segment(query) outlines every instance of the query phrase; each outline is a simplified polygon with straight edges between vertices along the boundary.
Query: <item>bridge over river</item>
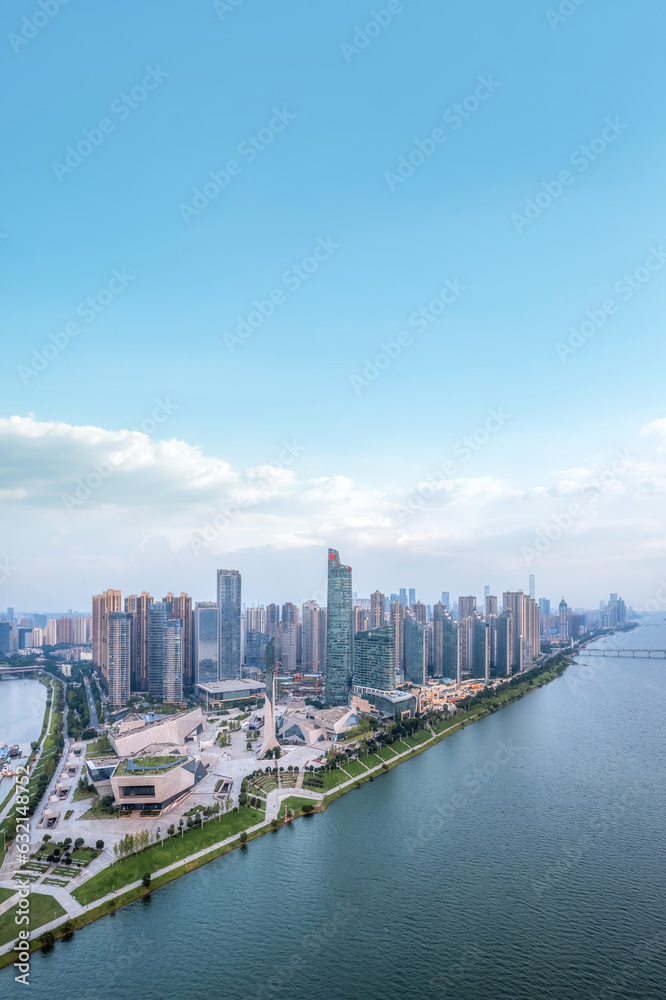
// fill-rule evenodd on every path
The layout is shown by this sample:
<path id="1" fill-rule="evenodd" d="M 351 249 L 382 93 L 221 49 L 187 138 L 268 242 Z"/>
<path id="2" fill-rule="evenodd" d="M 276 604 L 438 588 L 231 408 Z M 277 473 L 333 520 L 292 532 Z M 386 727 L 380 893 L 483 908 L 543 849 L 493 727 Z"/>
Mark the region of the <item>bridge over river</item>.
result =
<path id="1" fill-rule="evenodd" d="M 622 656 L 643 657 L 652 658 L 653 656 L 657 658 L 666 658 L 666 649 L 637 649 L 621 648 L 598 648 L 594 649 L 590 648 L 582 650 L 580 655 Z"/>

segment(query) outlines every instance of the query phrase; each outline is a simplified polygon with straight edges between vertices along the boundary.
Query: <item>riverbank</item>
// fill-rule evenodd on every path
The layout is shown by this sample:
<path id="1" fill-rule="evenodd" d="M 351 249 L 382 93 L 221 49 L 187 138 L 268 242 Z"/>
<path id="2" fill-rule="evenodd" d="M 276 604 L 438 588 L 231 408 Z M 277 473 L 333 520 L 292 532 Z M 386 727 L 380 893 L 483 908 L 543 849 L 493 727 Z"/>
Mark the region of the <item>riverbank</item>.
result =
<path id="1" fill-rule="evenodd" d="M 136 878 L 137 872 L 133 870 L 126 883 L 93 901 L 84 902 L 91 889 L 84 893 L 86 883 L 90 886 L 94 879 L 99 879 L 102 889 L 102 876 L 113 869 L 130 875 L 129 868 L 122 869 L 131 861 L 133 868 L 149 868 L 147 852 L 142 852 L 101 871 L 79 887 L 80 902 L 70 909 L 68 918 L 63 924 L 62 917 L 36 928 L 41 933 L 30 942 L 31 951 L 62 937 L 146 895 L 165 884 L 237 848 L 247 849 L 241 838 L 245 832 L 248 843 L 260 836 L 284 824 L 284 820 L 274 825 L 269 821 L 264 820 L 213 844 L 163 867 L 153 868 L 149 887 Z M 389 746 L 383 756 L 361 755 L 358 763 L 367 770 L 353 775 L 321 798 L 313 811 L 324 811 L 335 799 L 429 748 L 462 728 L 490 714 L 561 675 L 571 660 L 560 654 L 539 668 L 517 677 L 486 699 L 473 699 L 473 705 L 449 718 L 440 719 L 435 725 L 410 736 L 402 737 L 396 750 Z M 4 954 L 0 956 L 0 967 L 10 964 L 14 957 L 6 944 Z M 12 920 L 12 905 L 0 915 L 0 925 Z M 55 891 L 52 898 L 62 901 L 65 895 L 76 902 L 76 896 Z M 376 763 L 369 767 L 362 761 L 373 756 Z M 157 851 L 160 847 L 153 846 L 146 851 Z M 8 896 L 4 905 L 12 903 Z M 185 840 L 193 834 L 185 833 Z"/>

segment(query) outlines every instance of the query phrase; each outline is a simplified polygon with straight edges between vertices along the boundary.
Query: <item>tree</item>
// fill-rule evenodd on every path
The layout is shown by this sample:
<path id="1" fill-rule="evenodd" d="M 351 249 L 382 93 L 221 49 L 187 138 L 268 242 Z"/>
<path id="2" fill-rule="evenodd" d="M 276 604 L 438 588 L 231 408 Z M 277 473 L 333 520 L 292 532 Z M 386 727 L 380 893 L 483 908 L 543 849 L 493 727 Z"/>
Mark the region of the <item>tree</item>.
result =
<path id="1" fill-rule="evenodd" d="M 314 810 L 314 805 L 311 803 L 305 803 L 302 807 L 302 812 L 306 815 L 307 815 L 311 814 Z"/>
<path id="2" fill-rule="evenodd" d="M 248 837 L 247 833 L 244 829 L 240 834 L 239 838 L 242 845 L 245 846 L 247 842 Z"/>
<path id="3" fill-rule="evenodd" d="M 175 828 L 174 824 L 171 824 L 168 828 L 167 832 L 169 836 L 169 837 L 173 836 L 175 832 Z"/>
<path id="4" fill-rule="evenodd" d="M 55 937 L 52 931 L 46 931 L 41 935 L 39 939 L 41 943 L 42 949 L 46 951 L 51 949 L 53 946 L 55 941 Z"/>
<path id="5" fill-rule="evenodd" d="M 143 887 L 147 889 L 150 888 L 151 882 L 152 881 L 150 873 L 146 872 L 142 877 L 142 883 Z"/>
<path id="6" fill-rule="evenodd" d="M 43 841 L 44 843 L 48 843 L 52 838 L 50 834 L 45 834 L 43 837 Z"/>
<path id="7" fill-rule="evenodd" d="M 96 849 L 101 851 L 104 847 L 104 840 L 100 839 L 98 839 L 95 844 L 96 848 Z"/>
<path id="8" fill-rule="evenodd" d="M 277 830 L 278 826 L 278 820 L 275 818 L 271 820 L 271 824 L 272 830 L 273 832 Z"/>
<path id="9" fill-rule="evenodd" d="M 79 837 L 75 840 L 74 845 L 74 849 L 77 850 L 84 846 L 84 838 L 80 837 Z"/>

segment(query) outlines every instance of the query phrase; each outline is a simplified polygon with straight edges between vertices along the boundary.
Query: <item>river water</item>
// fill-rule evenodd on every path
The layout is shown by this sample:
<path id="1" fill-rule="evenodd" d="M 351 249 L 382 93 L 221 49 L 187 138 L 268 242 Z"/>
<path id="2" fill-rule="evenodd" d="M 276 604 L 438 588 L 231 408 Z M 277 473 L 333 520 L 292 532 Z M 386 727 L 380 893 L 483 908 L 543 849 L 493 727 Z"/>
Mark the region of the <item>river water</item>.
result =
<path id="1" fill-rule="evenodd" d="M 666 908 L 664 904 L 665 810 L 666 660 L 581 657 L 562 677 L 335 802 L 326 813 L 300 820 L 196 871 L 84 930 L 32 961 L 33 996 L 55 1000 L 114 1000 L 119 996 L 155 1000 L 195 996 L 201 1000 L 329 1000 L 448 997 L 475 1000 L 662 999 L 666 972 Z M 614 638 L 615 645 L 666 647 L 664 626 Z M 2 985 L 16 989 L 7 970 Z"/>
<path id="2" fill-rule="evenodd" d="M 39 738 L 43 722 L 47 692 L 45 686 L 35 678 L 4 679 L 0 680 L 0 743 L 14 744 L 18 743 L 24 751 L 29 749 L 30 742 Z"/>

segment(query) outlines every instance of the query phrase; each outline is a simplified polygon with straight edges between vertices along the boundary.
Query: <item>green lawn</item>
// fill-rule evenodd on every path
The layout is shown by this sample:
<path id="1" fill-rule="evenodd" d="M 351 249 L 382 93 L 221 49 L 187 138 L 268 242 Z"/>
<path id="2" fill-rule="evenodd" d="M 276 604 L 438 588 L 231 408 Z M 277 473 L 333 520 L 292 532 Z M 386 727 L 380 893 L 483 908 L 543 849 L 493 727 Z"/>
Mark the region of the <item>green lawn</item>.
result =
<path id="1" fill-rule="evenodd" d="M 163 844 L 153 845 L 144 851 L 117 862 L 95 875 L 72 893 L 79 903 L 84 905 L 141 878 L 146 871 L 152 873 L 239 832 L 244 829 L 264 821 L 264 813 L 242 806 L 238 813 L 231 812 L 218 819 L 204 823 L 203 828 L 196 826 L 182 836 L 177 833 Z"/>
<path id="2" fill-rule="evenodd" d="M 393 744 L 391 744 L 391 748 L 398 753 L 404 753 L 413 748 L 400 739 L 399 740 L 395 740 Z"/>
<path id="3" fill-rule="evenodd" d="M 307 781 L 307 777 L 304 778 L 303 787 L 307 787 L 308 789 L 322 794 L 336 787 L 343 782 L 348 780 L 347 776 L 341 770 L 337 769 L 330 772 L 320 772 L 315 774 L 315 777 L 323 781 L 323 785 L 319 786 L 310 786 Z"/>
<path id="4" fill-rule="evenodd" d="M 359 759 L 362 764 L 365 764 L 368 769 L 372 769 L 381 765 L 382 761 L 375 753 L 371 753 L 361 756 Z"/>
<path id="5" fill-rule="evenodd" d="M 51 896 L 31 891 L 29 898 L 29 923 L 19 925 L 15 924 L 16 907 L 12 907 L 0 916 L 0 945 L 4 945 L 11 941 L 15 940 L 19 929 L 23 928 L 32 931 L 44 924 L 66 915 L 65 911 L 55 899 Z"/>
<path id="6" fill-rule="evenodd" d="M 403 741 L 412 747 L 418 746 L 426 742 L 432 738 L 432 733 L 428 730 L 419 730 L 415 734 L 403 738 Z"/>
<path id="7" fill-rule="evenodd" d="M 94 788 L 90 788 L 84 791 L 77 787 L 74 792 L 72 797 L 72 801 L 79 801 L 88 798 L 92 798 L 96 793 Z"/>
<path id="8" fill-rule="evenodd" d="M 291 796 L 281 803 L 279 814 L 279 818 L 283 819 L 285 815 L 285 807 L 294 810 L 295 815 L 298 815 L 303 805 L 307 804 L 314 805 L 316 808 L 317 803 L 310 799 L 295 796 Z"/>
<path id="9" fill-rule="evenodd" d="M 103 756 L 114 757 L 116 755 L 112 748 L 107 735 L 106 734 L 91 742 L 86 744 L 85 752 L 86 758 L 97 756 Z"/>
<path id="10" fill-rule="evenodd" d="M 376 755 L 380 757 L 383 762 L 388 762 L 396 759 L 396 754 L 388 747 L 384 746 L 380 746 L 376 751 Z"/>
<path id="11" fill-rule="evenodd" d="M 18 891 L 17 889 L 9 889 L 0 887 L 0 904 L 3 903 Z"/>
<path id="12" fill-rule="evenodd" d="M 344 770 L 352 777 L 358 777 L 362 775 L 367 774 L 367 770 L 357 760 L 352 760 L 344 763 Z"/>

